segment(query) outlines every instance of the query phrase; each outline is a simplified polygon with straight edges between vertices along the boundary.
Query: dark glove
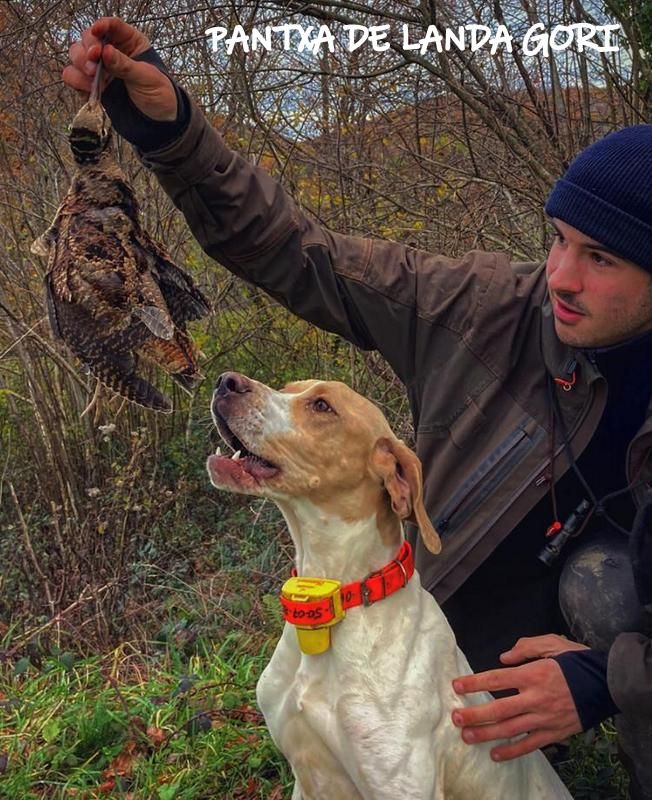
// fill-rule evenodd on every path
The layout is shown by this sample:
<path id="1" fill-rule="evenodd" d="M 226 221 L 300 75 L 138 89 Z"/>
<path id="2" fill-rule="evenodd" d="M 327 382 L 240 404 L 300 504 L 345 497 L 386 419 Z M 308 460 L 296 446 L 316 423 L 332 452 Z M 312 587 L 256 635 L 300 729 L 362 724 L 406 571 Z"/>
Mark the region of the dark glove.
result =
<path id="1" fill-rule="evenodd" d="M 114 78 L 103 92 L 101 99 L 115 130 L 124 138 L 143 152 L 149 152 L 160 149 L 181 136 L 188 124 L 190 112 L 187 95 L 172 81 L 177 97 L 177 118 L 173 121 L 156 121 L 144 114 L 133 104 L 121 79 Z M 169 73 L 166 66 L 154 48 L 150 49 L 134 57 L 134 61 L 142 61 L 152 64 L 169 77 Z"/>

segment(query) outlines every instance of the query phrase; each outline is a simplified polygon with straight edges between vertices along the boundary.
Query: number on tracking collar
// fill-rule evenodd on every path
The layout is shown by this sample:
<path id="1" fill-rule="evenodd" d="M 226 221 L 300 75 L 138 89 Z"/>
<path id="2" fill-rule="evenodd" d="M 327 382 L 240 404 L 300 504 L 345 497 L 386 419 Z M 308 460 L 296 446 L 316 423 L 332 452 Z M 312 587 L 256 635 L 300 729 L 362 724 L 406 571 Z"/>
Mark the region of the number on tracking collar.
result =
<path id="1" fill-rule="evenodd" d="M 344 618 L 345 614 L 342 603 L 339 581 L 327 579 L 303 577 L 292 577 L 286 581 L 281 590 L 281 601 L 284 619 L 296 628 L 299 646 L 303 653 L 312 655 L 321 653 L 329 649 L 331 642 L 330 628 Z"/>

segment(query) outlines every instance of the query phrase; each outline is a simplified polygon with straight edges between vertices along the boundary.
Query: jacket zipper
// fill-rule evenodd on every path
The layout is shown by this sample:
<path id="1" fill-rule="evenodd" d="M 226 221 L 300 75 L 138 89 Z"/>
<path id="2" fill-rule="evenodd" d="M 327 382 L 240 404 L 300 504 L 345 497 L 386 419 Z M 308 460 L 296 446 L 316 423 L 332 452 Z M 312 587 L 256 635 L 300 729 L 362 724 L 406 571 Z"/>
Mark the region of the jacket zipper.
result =
<path id="1" fill-rule="evenodd" d="M 458 513 L 473 490 L 489 471 L 490 465 L 485 468 L 485 464 L 491 460 L 496 461 L 493 453 L 478 469 L 453 497 L 442 513 L 436 526 L 440 533 L 450 535 L 453 530 L 460 527 L 479 506 L 480 502 L 476 497 L 457 517 Z M 503 452 L 503 457 L 510 456 L 508 460 L 507 469 L 511 468 L 515 459 L 515 454 L 511 452 L 514 448 L 521 446 L 522 439 L 527 435 L 519 428 L 508 437 L 504 444 L 509 444 Z M 595 388 L 591 385 L 589 395 L 581 415 L 569 436 L 571 443 L 577 431 L 582 427 L 588 415 L 594 402 Z M 505 503 L 506 507 L 515 502 L 531 484 L 531 480 L 525 480 Z M 537 445 L 545 435 L 541 434 L 529 439 L 531 448 Z M 549 457 L 534 473 L 538 475 L 550 465 Z M 562 443 L 555 452 L 555 459 L 559 456 L 565 447 Z M 484 536 L 492 523 L 484 527 L 477 538 Z M 482 491 L 482 501 L 488 495 L 490 491 Z M 455 515 L 455 525 L 451 528 L 451 520 Z M 433 585 L 425 587 L 430 591 Z M 481 470 L 483 475 L 478 474 Z M 500 465 L 504 466 L 501 460 Z M 495 480 L 491 483 L 496 484 Z"/>
<path id="2" fill-rule="evenodd" d="M 589 396 L 584 406 L 582 413 L 575 426 L 568 436 L 568 440 L 571 444 L 573 439 L 584 423 L 591 410 L 594 401 L 595 393 L 595 387 L 589 386 Z M 516 491 L 510 499 L 506 503 L 507 506 L 511 505 L 520 497 L 530 484 L 527 482 Z M 536 470 L 539 476 L 550 467 L 551 459 L 547 458 L 542 467 Z M 558 458 L 563 452 L 566 445 L 562 442 L 557 448 L 554 453 L 554 459 Z M 541 485 L 537 479 L 536 486 Z M 573 367 L 577 362 L 575 361 Z"/>
<path id="3" fill-rule="evenodd" d="M 468 519 L 512 470 L 516 462 L 520 461 L 540 440 L 543 435 L 530 438 L 522 428 L 517 428 L 483 461 L 469 478 L 453 496 L 434 525 L 440 534 L 450 534 Z M 472 499 L 469 498 L 491 472 L 491 477 L 476 493 Z"/>

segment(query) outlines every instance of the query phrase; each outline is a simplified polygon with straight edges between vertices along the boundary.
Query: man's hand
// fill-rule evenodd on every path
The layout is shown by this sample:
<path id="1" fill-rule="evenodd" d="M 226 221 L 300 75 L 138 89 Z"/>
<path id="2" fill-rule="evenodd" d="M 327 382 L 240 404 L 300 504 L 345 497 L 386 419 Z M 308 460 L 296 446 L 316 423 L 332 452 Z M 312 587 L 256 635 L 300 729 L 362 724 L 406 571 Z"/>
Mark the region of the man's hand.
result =
<path id="1" fill-rule="evenodd" d="M 104 17 L 82 32 L 82 39 L 71 46 L 69 52 L 71 63 L 63 71 L 63 81 L 74 89 L 88 93 L 101 56 L 109 80 L 114 77 L 122 79 L 132 102 L 144 114 L 154 120 L 163 121 L 175 121 L 177 114 L 177 98 L 170 79 L 153 65 L 133 60 L 133 57 L 149 49 L 150 43 L 144 34 L 116 17 Z M 107 36 L 107 43 L 102 49 L 102 38 Z"/>
<path id="2" fill-rule="evenodd" d="M 479 705 L 455 710 L 452 715 L 453 723 L 462 729 L 462 738 L 469 744 L 525 735 L 516 742 L 499 745 L 490 752 L 495 761 L 509 760 L 565 738 L 582 730 L 576 707 L 560 666 L 549 657 L 570 650 L 586 649 L 584 645 L 569 641 L 560 636 L 550 635 L 519 639 L 514 647 L 500 656 L 501 662 L 507 665 L 520 665 L 457 678 L 453 682 L 453 688 L 459 694 L 481 691 L 517 690 L 518 694 Z"/>

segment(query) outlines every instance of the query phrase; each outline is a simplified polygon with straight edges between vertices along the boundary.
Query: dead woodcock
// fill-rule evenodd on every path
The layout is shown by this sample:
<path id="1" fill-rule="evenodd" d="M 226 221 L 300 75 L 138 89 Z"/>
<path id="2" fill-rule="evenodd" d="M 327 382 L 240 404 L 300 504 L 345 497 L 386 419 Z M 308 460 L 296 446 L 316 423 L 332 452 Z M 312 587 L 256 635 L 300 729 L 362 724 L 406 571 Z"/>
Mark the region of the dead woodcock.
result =
<path id="1" fill-rule="evenodd" d="M 136 372 L 141 360 L 151 361 L 167 371 L 182 388 L 190 390 L 201 376 L 198 369 L 198 352 L 186 329 L 186 323 L 210 313 L 209 303 L 190 278 L 147 233 L 141 225 L 138 201 L 111 153 L 111 124 L 99 100 L 99 68 L 90 97 L 74 118 L 69 140 L 77 167 L 72 183 L 49 229 L 32 244 L 32 251 L 49 259 L 45 281 L 47 308 L 51 327 L 95 377 L 113 391 L 145 407 L 160 411 L 171 411 L 170 401 L 156 388 Z"/>

